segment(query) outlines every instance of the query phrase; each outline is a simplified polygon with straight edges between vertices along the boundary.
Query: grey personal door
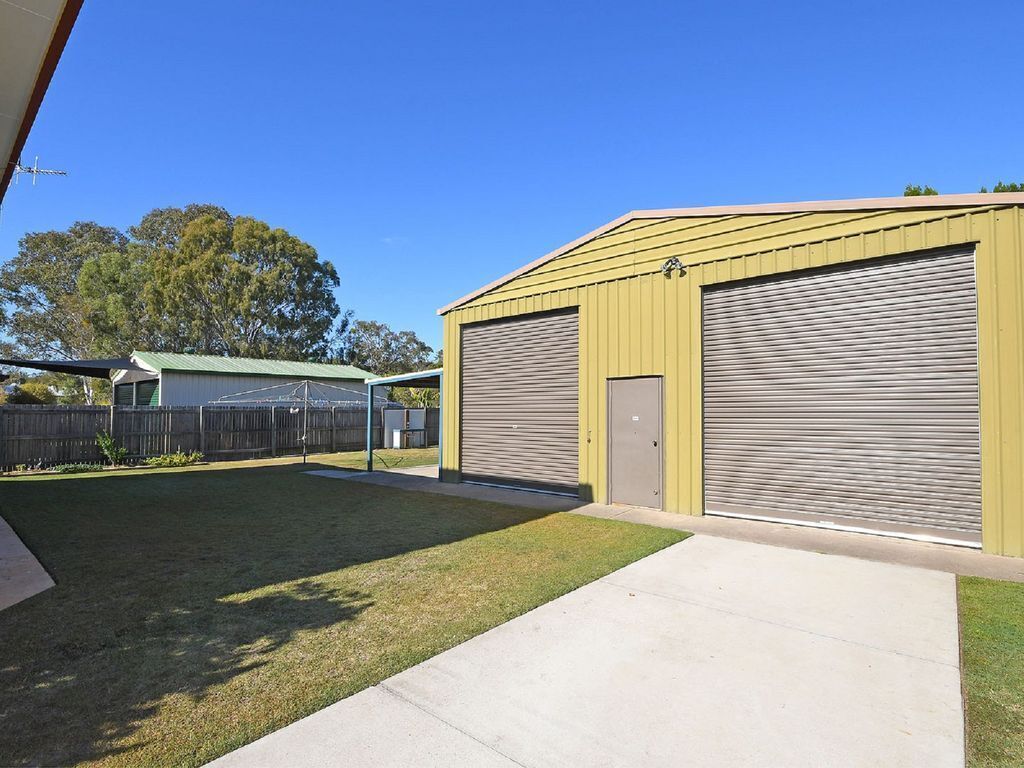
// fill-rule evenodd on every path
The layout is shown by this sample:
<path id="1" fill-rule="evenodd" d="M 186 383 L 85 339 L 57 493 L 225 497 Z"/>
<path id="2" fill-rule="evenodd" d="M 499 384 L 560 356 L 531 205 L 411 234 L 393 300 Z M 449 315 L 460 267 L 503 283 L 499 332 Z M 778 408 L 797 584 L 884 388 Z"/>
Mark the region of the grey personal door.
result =
<path id="1" fill-rule="evenodd" d="M 577 495 L 579 487 L 579 335 L 578 312 L 574 310 L 555 313 L 533 314 L 463 326 L 461 334 L 461 399 L 460 429 L 461 478 L 466 481 L 490 483 Z"/>
<path id="2" fill-rule="evenodd" d="M 703 297 L 703 371 L 705 508 L 708 513 L 737 514 L 934 537 L 974 544 L 980 542 L 981 497 L 977 311 L 973 248 L 961 251 L 863 261 L 852 264 L 706 288 Z"/>
<path id="3" fill-rule="evenodd" d="M 662 381 L 661 376 L 608 380 L 609 465 L 609 494 L 611 502 L 656 508 L 662 508 L 663 463 L 662 458 Z"/>

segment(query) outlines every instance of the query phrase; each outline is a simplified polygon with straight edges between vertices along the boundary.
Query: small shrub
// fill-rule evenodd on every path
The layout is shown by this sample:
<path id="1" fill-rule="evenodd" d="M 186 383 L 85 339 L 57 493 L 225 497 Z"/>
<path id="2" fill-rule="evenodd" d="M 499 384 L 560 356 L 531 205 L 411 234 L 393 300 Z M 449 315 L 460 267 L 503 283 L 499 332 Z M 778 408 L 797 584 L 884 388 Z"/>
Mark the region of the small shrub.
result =
<path id="1" fill-rule="evenodd" d="M 63 464 L 52 467 L 52 471 L 59 474 L 68 474 L 103 471 L 104 466 L 100 464 L 88 463 L 79 463 L 75 464 Z"/>
<path id="2" fill-rule="evenodd" d="M 101 452 L 113 466 L 117 466 L 123 464 L 127 456 L 128 452 L 126 448 L 117 445 L 113 437 L 105 431 L 100 431 L 97 435 L 97 443 Z"/>
<path id="3" fill-rule="evenodd" d="M 173 453 L 164 454 L 160 456 L 147 458 L 144 462 L 147 466 L 156 467 L 180 467 L 192 465 L 202 461 L 204 455 L 198 451 L 184 452 L 179 450 Z"/>

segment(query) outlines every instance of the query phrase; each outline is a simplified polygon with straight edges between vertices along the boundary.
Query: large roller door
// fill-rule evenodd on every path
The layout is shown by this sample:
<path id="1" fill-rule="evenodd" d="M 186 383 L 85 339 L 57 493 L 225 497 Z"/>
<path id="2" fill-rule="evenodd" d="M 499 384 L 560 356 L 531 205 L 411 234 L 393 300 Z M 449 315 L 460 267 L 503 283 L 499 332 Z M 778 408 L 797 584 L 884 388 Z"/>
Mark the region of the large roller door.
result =
<path id="1" fill-rule="evenodd" d="M 981 517 L 976 295 L 973 251 L 872 261 L 780 277 L 708 287 L 703 297 L 705 511 L 826 524 L 975 543 L 980 541 Z"/>
<path id="2" fill-rule="evenodd" d="M 461 344 L 461 479 L 576 494 L 578 488 L 578 313 L 528 315 L 501 321 L 463 326 Z"/>

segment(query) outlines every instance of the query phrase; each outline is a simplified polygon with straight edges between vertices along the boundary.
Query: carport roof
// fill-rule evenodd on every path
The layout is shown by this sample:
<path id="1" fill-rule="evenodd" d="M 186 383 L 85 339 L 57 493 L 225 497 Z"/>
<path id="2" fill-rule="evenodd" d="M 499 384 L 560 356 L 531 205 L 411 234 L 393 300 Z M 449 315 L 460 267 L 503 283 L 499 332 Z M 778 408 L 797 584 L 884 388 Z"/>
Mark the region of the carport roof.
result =
<path id="1" fill-rule="evenodd" d="M 921 208 L 949 208 L 979 206 L 1024 205 L 1024 193 L 980 193 L 850 199 L 797 202 L 638 210 L 632 211 L 525 265 L 437 310 L 437 315 L 443 315 L 516 278 L 552 260 L 633 220 L 684 217 L 702 217 L 771 214 Z"/>
<path id="2" fill-rule="evenodd" d="M 439 388 L 443 370 L 439 368 L 424 371 L 401 374 L 385 377 L 370 379 L 365 382 L 368 386 L 385 386 L 396 385 L 414 388 Z"/>

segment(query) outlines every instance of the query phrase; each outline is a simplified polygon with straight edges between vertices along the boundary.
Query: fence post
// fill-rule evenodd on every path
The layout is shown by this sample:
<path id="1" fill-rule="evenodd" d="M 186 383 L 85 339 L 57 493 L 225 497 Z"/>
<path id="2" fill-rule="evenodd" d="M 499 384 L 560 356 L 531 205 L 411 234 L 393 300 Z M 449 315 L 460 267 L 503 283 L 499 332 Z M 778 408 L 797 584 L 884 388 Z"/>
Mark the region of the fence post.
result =
<path id="1" fill-rule="evenodd" d="M 204 420 L 204 407 L 199 405 L 198 414 L 198 449 L 201 454 L 205 454 L 205 443 Z"/>
<path id="2" fill-rule="evenodd" d="M 277 438 L 276 415 L 276 406 L 271 406 L 271 456 L 276 458 L 277 452 Z"/>
<path id="3" fill-rule="evenodd" d="M 115 405 L 111 404 L 110 408 L 109 423 L 109 433 L 111 438 L 114 439 L 115 415 Z"/>
<path id="4" fill-rule="evenodd" d="M 331 406 L 331 452 L 333 453 L 337 452 L 336 429 L 336 406 Z"/>

